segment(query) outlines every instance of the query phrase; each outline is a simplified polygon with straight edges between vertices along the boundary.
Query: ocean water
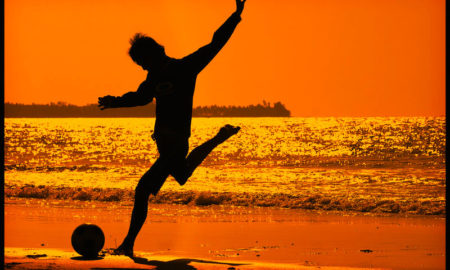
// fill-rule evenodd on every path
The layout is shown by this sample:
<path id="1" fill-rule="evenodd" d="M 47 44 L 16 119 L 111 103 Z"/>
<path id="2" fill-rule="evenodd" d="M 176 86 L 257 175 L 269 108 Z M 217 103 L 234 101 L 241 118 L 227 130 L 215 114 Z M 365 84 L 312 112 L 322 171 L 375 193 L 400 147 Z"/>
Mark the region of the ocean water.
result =
<path id="1" fill-rule="evenodd" d="M 241 126 L 241 131 L 212 152 L 184 186 L 180 186 L 170 176 L 158 195 L 149 199 L 153 203 L 250 206 L 313 209 L 323 211 L 354 211 L 368 213 L 385 213 L 435 215 L 445 216 L 445 148 L 446 142 L 445 117 L 433 118 L 406 118 L 400 117 L 384 118 L 193 118 L 190 150 L 216 134 L 220 127 L 228 123 Z M 126 118 L 108 119 L 100 118 L 20 119 L 6 118 L 5 123 L 5 197 L 11 197 L 84 201 L 107 201 L 119 204 L 132 204 L 134 189 L 139 179 L 158 157 L 156 145 L 150 138 L 153 130 L 154 118 Z"/>

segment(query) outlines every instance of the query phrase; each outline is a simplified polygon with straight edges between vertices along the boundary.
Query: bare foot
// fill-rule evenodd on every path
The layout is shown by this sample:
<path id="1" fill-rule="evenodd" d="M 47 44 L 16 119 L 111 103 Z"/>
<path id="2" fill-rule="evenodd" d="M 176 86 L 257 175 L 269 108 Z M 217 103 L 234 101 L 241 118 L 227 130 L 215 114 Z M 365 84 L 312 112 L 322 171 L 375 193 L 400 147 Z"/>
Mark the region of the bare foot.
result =
<path id="1" fill-rule="evenodd" d="M 235 134 L 240 130 L 240 127 L 236 126 L 237 127 L 227 124 L 221 128 L 216 136 L 216 137 L 219 141 L 219 143 L 223 143 L 225 141 L 230 137 Z"/>
<path id="2" fill-rule="evenodd" d="M 122 245 L 117 248 L 113 250 L 112 250 L 111 254 L 114 255 L 124 255 L 129 257 L 133 257 L 133 248 L 122 246 L 124 245 Z"/>

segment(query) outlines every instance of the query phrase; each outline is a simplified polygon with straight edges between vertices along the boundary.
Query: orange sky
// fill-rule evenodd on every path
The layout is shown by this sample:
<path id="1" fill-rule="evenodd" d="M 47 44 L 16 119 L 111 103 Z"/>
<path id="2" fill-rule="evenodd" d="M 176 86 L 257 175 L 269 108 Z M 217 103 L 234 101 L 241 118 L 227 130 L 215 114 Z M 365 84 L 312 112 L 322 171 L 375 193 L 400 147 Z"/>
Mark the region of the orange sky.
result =
<path id="1" fill-rule="evenodd" d="M 248 0 L 243 15 L 243 19 L 226 46 L 198 78 L 193 105 L 244 105 L 261 103 L 263 99 L 270 102 L 281 101 L 296 116 L 445 116 L 445 0 Z M 60 101 L 81 105 L 97 102 L 97 97 L 109 94 L 120 95 L 128 91 L 134 91 L 147 74 L 134 64 L 127 54 L 130 37 L 137 32 L 147 33 L 165 46 L 168 55 L 179 58 L 208 43 L 214 32 L 235 9 L 234 0 L 39 0 L 5 0 L 5 102 L 33 103 L 46 103 Z"/>

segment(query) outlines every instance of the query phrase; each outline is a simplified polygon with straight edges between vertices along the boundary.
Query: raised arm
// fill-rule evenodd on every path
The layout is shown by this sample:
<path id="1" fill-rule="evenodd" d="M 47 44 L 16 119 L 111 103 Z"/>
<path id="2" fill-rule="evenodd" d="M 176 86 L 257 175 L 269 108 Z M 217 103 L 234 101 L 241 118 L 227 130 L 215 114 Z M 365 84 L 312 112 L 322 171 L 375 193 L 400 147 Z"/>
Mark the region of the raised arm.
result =
<path id="1" fill-rule="evenodd" d="M 137 91 L 133 92 L 129 92 L 121 96 L 109 96 L 99 97 L 98 102 L 99 106 L 101 110 L 111 108 L 130 107 L 143 106 L 153 101 L 154 96 L 154 92 L 151 90 L 146 81 L 144 81 L 139 87 Z"/>
<path id="2" fill-rule="evenodd" d="M 205 46 L 202 47 L 192 54 L 187 56 L 183 59 L 187 65 L 190 70 L 198 73 L 211 61 L 224 46 L 227 42 L 233 33 L 237 25 L 241 19 L 241 14 L 244 8 L 245 0 L 236 0 L 236 11 L 226 20 L 224 24 L 220 26 L 218 30 L 214 34 L 211 42 Z"/>

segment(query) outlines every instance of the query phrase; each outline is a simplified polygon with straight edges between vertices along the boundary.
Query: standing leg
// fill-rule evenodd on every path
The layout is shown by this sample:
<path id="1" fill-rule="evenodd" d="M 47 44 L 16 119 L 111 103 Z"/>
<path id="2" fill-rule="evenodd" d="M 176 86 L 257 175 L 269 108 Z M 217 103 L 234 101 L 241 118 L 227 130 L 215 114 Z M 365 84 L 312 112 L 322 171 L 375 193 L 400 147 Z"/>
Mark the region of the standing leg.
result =
<path id="1" fill-rule="evenodd" d="M 227 140 L 228 138 L 237 133 L 240 129 L 240 127 L 235 127 L 230 125 L 226 125 L 220 129 L 220 131 L 213 138 L 207 141 L 201 145 L 192 150 L 186 159 L 186 166 L 182 172 L 172 172 L 172 174 L 176 180 L 180 185 L 184 185 L 188 179 L 193 173 L 195 169 L 196 169 L 215 147 Z"/>
<path id="2" fill-rule="evenodd" d="M 156 194 L 169 174 L 162 158 L 158 158 L 151 168 L 142 176 L 135 190 L 135 196 L 134 207 L 132 212 L 129 230 L 127 235 L 120 246 L 115 251 L 116 254 L 121 254 L 129 256 L 133 256 L 133 249 L 135 240 L 146 219 L 148 210 L 148 201 L 150 194 Z"/>

